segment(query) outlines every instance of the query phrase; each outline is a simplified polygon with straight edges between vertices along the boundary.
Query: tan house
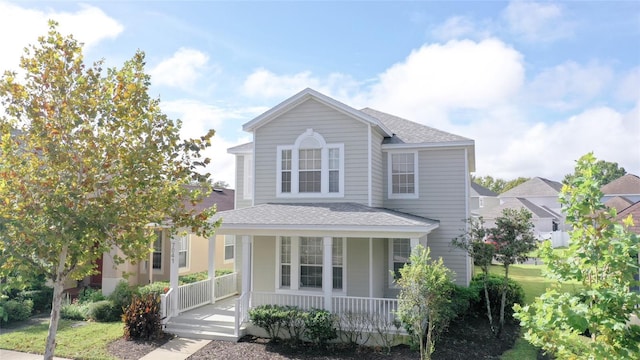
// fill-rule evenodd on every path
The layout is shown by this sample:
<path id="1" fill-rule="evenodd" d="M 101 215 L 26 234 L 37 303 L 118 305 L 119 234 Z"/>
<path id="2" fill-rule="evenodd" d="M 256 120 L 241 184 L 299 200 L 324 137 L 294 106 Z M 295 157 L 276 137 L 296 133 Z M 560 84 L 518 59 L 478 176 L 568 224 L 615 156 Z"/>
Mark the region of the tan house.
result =
<path id="1" fill-rule="evenodd" d="M 169 231 L 160 227 L 156 231 L 156 240 L 153 244 L 153 252 L 149 254 L 149 259 L 135 264 L 128 262 L 116 266 L 113 261 L 113 256 L 118 251 L 114 249 L 111 253 L 105 253 L 102 259 L 97 263 L 102 272 L 91 277 L 90 282 L 92 286 L 101 287 L 104 294 L 110 294 L 114 289 L 117 283 L 124 280 L 131 285 L 144 285 L 156 281 L 170 281 L 171 243 L 169 236 Z M 186 275 L 206 271 L 212 266 L 216 270 L 226 269 L 235 271 L 235 261 L 236 253 L 234 236 L 218 235 L 213 239 L 206 239 L 190 233 L 177 234 L 176 249 L 178 268 L 178 275 Z M 231 189 L 216 189 L 209 196 L 196 205 L 196 210 L 216 206 L 217 211 L 233 210 L 235 201 L 235 191 Z M 213 242 L 216 251 L 208 250 Z"/>

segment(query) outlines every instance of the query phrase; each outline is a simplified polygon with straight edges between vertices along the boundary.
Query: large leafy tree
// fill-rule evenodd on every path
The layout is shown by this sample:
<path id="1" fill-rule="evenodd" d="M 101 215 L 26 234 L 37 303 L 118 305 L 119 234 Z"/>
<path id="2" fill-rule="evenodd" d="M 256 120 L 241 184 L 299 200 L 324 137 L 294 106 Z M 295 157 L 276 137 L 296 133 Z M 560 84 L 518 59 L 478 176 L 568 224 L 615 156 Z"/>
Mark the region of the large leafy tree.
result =
<path id="1" fill-rule="evenodd" d="M 102 69 L 102 61 L 89 65 L 84 64 L 81 45 L 71 36 L 64 37 L 57 31 L 55 22 L 51 22 L 48 34 L 26 49 L 20 63 L 21 73 L 5 72 L 0 81 L 0 99 L 5 109 L 0 121 L 0 271 L 36 272 L 44 275 L 53 283 L 54 291 L 49 332 L 46 344 L 45 359 L 53 358 L 64 283 L 69 279 L 79 279 L 96 272 L 95 261 L 104 253 L 116 248 L 133 261 L 148 257 L 153 234 L 150 224 L 172 223 L 173 229 L 186 228 L 208 237 L 218 224 L 207 223 L 211 211 L 195 214 L 183 203 L 188 200 L 196 201 L 204 192 L 184 185 L 197 181 L 205 185 L 208 175 L 200 175 L 195 171 L 209 161 L 200 158 L 200 152 L 209 146 L 212 131 L 198 139 L 186 141 L 179 139 L 180 122 L 169 119 L 160 110 L 158 100 L 148 97 L 150 78 L 144 71 L 144 53 L 138 52 L 120 68 Z"/>
<path id="2" fill-rule="evenodd" d="M 633 315 L 640 316 L 640 294 L 630 289 L 639 282 L 633 278 L 638 272 L 638 254 L 640 247 L 640 238 L 626 229 L 634 222 L 630 215 L 622 224 L 617 222 L 615 209 L 607 209 L 602 203 L 600 170 L 596 158 L 590 153 L 577 160 L 575 175 L 563 188 L 560 194 L 560 200 L 566 214 L 567 223 L 572 226 L 571 237 L 569 248 L 561 254 L 553 252 L 549 242 L 540 250 L 541 257 L 548 266 L 548 276 L 560 282 L 577 282 L 582 285 L 572 292 L 563 291 L 558 287 L 550 288 L 530 305 L 522 307 L 515 306 L 516 315 L 525 331 L 525 337 L 529 342 L 550 352 L 560 359 L 640 359 L 640 326 L 628 324 Z"/>
<path id="3" fill-rule="evenodd" d="M 430 250 L 418 245 L 412 251 L 409 261 L 400 271 L 400 278 L 396 280 L 400 288 L 400 293 L 398 297 L 398 316 L 416 342 L 419 343 L 421 359 L 430 359 L 435 349 L 435 343 L 438 336 L 448 324 L 450 317 L 448 310 L 452 289 L 452 273 L 444 264 L 442 259 L 434 260 L 430 259 Z"/>
<path id="4" fill-rule="evenodd" d="M 626 170 L 622 167 L 620 167 L 618 163 L 614 162 L 610 162 L 603 160 L 597 160 L 593 165 L 593 175 L 598 181 L 600 185 L 605 185 L 612 181 L 617 179 L 622 176 L 626 174 Z M 577 169 L 574 173 L 565 175 L 563 180 L 563 184 L 570 184 L 574 181 L 576 177 L 580 176 Z"/>

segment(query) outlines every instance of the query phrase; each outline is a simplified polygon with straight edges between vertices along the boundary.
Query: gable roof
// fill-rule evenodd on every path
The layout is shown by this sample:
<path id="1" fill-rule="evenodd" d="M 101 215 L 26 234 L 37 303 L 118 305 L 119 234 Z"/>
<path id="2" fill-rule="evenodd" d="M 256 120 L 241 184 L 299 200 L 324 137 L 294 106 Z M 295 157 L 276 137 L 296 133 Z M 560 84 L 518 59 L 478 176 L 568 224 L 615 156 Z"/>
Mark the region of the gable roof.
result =
<path id="1" fill-rule="evenodd" d="M 636 234 L 640 234 L 640 201 L 635 203 L 624 209 L 618 213 L 617 218 L 618 221 L 621 221 L 630 215 L 632 216 L 635 224 L 628 229 Z"/>
<path id="2" fill-rule="evenodd" d="M 479 215 L 486 219 L 495 219 L 502 215 L 502 211 L 507 208 L 518 210 L 524 208 L 530 211 L 533 219 L 546 219 L 544 218 L 558 219 L 558 215 L 552 211 L 534 204 L 525 198 L 510 198 L 505 200 L 499 205 L 488 208 L 482 208 L 477 211 Z"/>
<path id="3" fill-rule="evenodd" d="M 483 186 L 472 181 L 471 182 L 471 197 L 482 196 L 496 197 L 499 195 L 498 194 L 487 188 Z"/>
<path id="4" fill-rule="evenodd" d="M 558 195 L 562 188 L 562 183 L 539 177 L 535 177 L 507 191 L 498 195 L 499 198 L 523 197 L 559 196 Z"/>
<path id="5" fill-rule="evenodd" d="M 633 202 L 626 198 L 621 196 L 616 196 L 612 198 L 611 198 L 604 203 L 604 205 L 610 208 L 614 208 L 619 212 L 633 204 Z"/>
<path id="6" fill-rule="evenodd" d="M 453 134 L 411 121 L 386 113 L 369 108 L 364 108 L 361 111 L 377 119 L 389 128 L 393 132 L 393 136 L 384 139 L 383 144 L 413 144 L 428 143 L 451 142 L 461 142 L 466 143 L 474 140 Z"/>
<path id="7" fill-rule="evenodd" d="M 383 208 L 375 208 L 355 203 L 267 203 L 250 207 L 216 213 L 212 219 L 212 221 L 222 218 L 222 223 L 219 229 L 221 233 L 230 232 L 234 230 L 241 231 L 246 234 L 250 231 L 261 233 L 272 232 L 276 233 L 288 230 L 307 232 L 357 232 L 369 234 L 381 234 L 385 232 L 393 232 L 397 235 L 401 233 L 427 233 L 439 227 L 439 221 Z"/>
<path id="8" fill-rule="evenodd" d="M 253 142 L 248 142 L 250 143 L 246 143 L 232 147 L 227 149 L 227 152 L 231 154 L 251 154 L 253 151 Z"/>
<path id="9" fill-rule="evenodd" d="M 625 174 L 625 175 L 601 187 L 601 191 L 606 195 L 619 195 L 640 194 L 640 179 L 637 175 L 629 174 Z"/>
<path id="10" fill-rule="evenodd" d="M 231 210 L 235 208 L 235 191 L 232 189 L 228 189 L 214 188 L 208 196 L 204 198 L 198 203 L 194 206 L 188 203 L 187 206 L 192 208 L 199 212 L 205 209 L 212 208 L 215 204 L 217 212 Z"/>
<path id="11" fill-rule="evenodd" d="M 377 119 L 365 113 L 355 109 L 345 104 L 309 88 L 307 88 L 287 99 L 269 110 L 243 125 L 243 130 L 250 132 L 266 124 L 272 120 L 302 103 L 310 99 L 313 99 L 329 107 L 353 118 L 372 125 L 380 129 L 384 136 L 393 136 L 392 131 L 389 129 Z"/>

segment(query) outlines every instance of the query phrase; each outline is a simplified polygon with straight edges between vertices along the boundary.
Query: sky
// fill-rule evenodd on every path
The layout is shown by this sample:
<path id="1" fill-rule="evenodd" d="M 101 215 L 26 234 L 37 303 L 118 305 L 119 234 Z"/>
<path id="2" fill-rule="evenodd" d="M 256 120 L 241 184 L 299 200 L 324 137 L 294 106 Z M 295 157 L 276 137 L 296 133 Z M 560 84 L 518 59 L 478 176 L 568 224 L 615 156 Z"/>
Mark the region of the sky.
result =
<path id="1" fill-rule="evenodd" d="M 476 140 L 476 176 L 491 176 L 506 179 L 538 176 L 558 181 L 573 171 L 576 159 L 591 151 L 599 159 L 617 163 L 629 172 L 640 176 L 640 1 L 430 1 L 392 2 L 370 1 L 315 2 L 273 1 L 108 1 L 0 2 L 0 70 L 16 70 L 24 48 L 46 33 L 48 19 L 59 21 L 59 30 L 84 42 L 85 61 L 104 59 L 107 66 L 119 67 L 139 49 L 146 53 L 146 70 L 151 76 L 150 95 L 161 99 L 161 108 L 169 117 L 183 120 L 182 136 L 186 138 L 201 136 L 211 128 L 217 131 L 207 155 L 213 160 L 209 169 L 214 180 L 224 181 L 234 188 L 234 157 L 225 151 L 230 147 L 251 141 L 251 134 L 242 131 L 242 125 L 308 86 L 355 108 L 368 107 Z"/>

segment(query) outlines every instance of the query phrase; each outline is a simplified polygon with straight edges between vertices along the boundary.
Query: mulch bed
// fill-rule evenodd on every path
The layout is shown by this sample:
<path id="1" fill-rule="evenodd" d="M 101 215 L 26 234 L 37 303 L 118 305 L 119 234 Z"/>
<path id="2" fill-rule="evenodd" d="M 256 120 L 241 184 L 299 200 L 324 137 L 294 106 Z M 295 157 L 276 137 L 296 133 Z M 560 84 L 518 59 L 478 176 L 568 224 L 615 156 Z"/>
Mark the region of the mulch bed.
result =
<path id="1" fill-rule="evenodd" d="M 310 346 L 302 346 L 294 349 L 283 343 L 275 343 L 266 339 L 246 336 L 237 343 L 218 341 L 212 341 L 187 359 L 192 360 L 217 359 L 231 360 L 236 359 L 246 360 L 257 359 L 277 360 L 290 359 L 322 360 L 341 359 L 401 360 L 406 359 L 419 359 L 419 353 L 404 345 L 394 347 L 389 355 L 380 348 L 361 347 L 353 348 L 335 345 L 328 348 L 321 349 Z M 470 360 L 499 359 L 503 352 L 512 348 L 520 333 L 518 324 L 508 323 L 505 328 L 501 339 L 496 339 L 492 333 L 485 319 L 470 318 L 450 324 L 448 331 L 444 333 L 436 343 L 436 350 L 432 357 L 435 360 Z M 124 360 L 138 359 L 170 339 L 168 338 L 152 342 L 141 342 L 118 340 L 110 344 L 108 348 L 112 355 Z"/>

